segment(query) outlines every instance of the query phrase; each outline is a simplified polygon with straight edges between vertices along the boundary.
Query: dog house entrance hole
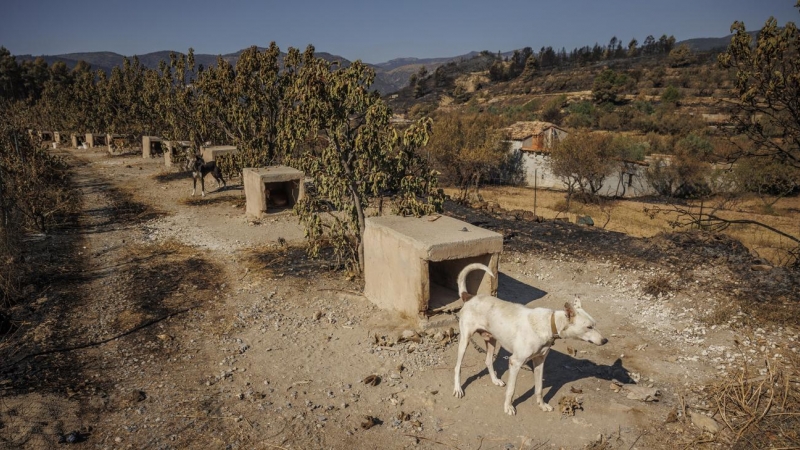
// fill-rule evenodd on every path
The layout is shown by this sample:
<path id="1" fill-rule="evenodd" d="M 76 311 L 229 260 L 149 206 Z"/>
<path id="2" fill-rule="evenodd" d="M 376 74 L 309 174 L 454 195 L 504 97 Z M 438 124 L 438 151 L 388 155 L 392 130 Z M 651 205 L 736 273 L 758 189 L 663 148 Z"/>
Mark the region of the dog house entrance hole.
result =
<path id="1" fill-rule="evenodd" d="M 458 275 L 463 268 L 472 263 L 481 263 L 490 267 L 492 254 L 481 255 L 481 256 L 441 261 L 428 261 L 429 293 L 427 315 L 458 310 L 463 304 L 459 297 L 457 282 Z M 474 270 L 467 277 L 467 291 L 474 295 L 485 278 L 490 276 L 482 270 Z"/>
<path id="2" fill-rule="evenodd" d="M 284 182 L 265 182 L 264 184 L 265 188 L 266 206 L 265 210 L 270 211 L 286 209 L 293 207 L 296 202 L 293 193 L 299 190 L 298 181 L 286 181 Z"/>

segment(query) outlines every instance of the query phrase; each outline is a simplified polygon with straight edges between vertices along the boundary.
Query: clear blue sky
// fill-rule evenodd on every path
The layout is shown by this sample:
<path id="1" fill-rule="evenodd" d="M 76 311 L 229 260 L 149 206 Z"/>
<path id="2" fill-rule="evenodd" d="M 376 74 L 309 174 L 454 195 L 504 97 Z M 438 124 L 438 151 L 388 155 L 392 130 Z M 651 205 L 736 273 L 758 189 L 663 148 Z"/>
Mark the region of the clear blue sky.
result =
<path id="1" fill-rule="evenodd" d="M 719 37 L 727 35 L 733 20 L 744 21 L 748 30 L 760 28 L 769 16 L 774 16 L 782 26 L 789 20 L 800 24 L 800 14 L 794 7 L 796 0 L 498 0 L 286 0 L 282 1 L 206 0 L 0 0 L 0 44 L 15 54 L 51 55 L 76 52 L 111 51 L 128 56 L 163 50 L 185 51 L 192 46 L 196 53 L 225 54 L 253 45 L 266 46 L 274 40 L 283 51 L 290 46 L 303 48 L 311 42 L 317 50 L 375 64 L 399 57 L 443 57 L 460 55 L 474 50 L 507 51 L 528 46 L 537 49 L 549 45 L 557 49 L 607 43 L 615 35 L 626 44 L 634 36 L 641 43 L 647 35 L 673 35 L 679 40 L 700 37 Z"/>

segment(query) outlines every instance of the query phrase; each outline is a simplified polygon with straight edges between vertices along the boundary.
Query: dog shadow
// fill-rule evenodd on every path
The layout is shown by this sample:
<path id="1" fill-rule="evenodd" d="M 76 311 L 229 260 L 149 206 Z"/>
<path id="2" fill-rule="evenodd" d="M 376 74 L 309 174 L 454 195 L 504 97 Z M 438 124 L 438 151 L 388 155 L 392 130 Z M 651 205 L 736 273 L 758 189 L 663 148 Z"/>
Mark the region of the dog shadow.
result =
<path id="1" fill-rule="evenodd" d="M 498 297 L 506 301 L 523 305 L 526 305 L 531 302 L 539 299 L 547 295 L 547 292 L 522 282 L 500 271 L 498 281 Z"/>
<path id="2" fill-rule="evenodd" d="M 244 190 L 243 185 L 237 184 L 232 184 L 228 184 L 224 186 L 220 187 L 210 192 L 217 193 L 223 193 L 229 191 L 242 191 Z"/>
<path id="3" fill-rule="evenodd" d="M 551 349 L 545 361 L 543 379 L 543 390 L 548 387 L 550 388 L 543 397 L 543 401 L 549 403 L 561 389 L 567 384 L 587 378 L 596 378 L 609 381 L 615 380 L 623 384 L 636 384 L 630 376 L 628 370 L 624 368 L 622 360 L 618 358 L 610 365 L 597 364 L 589 360 L 575 358 L 567 354 Z M 531 398 L 536 393 L 533 385 L 529 390 L 522 394 L 514 403 L 519 404 Z M 527 365 L 532 368 L 532 362 Z"/>
<path id="4" fill-rule="evenodd" d="M 636 384 L 630 376 L 628 370 L 624 368 L 621 359 L 617 359 L 613 364 L 609 365 L 598 364 L 588 360 L 575 358 L 551 348 L 545 361 L 543 379 L 543 389 L 550 388 L 543 397 L 544 402 L 549 403 L 561 389 L 567 384 L 587 378 L 596 378 L 604 380 L 615 380 L 623 384 Z M 495 360 L 495 368 L 498 377 L 502 377 L 504 373 L 508 371 L 508 358 L 511 354 L 501 348 Z M 535 385 L 531 387 L 514 400 L 513 405 L 518 405 L 528 400 L 535 395 Z M 462 387 L 466 389 L 472 382 L 484 377 L 488 378 L 488 369 L 484 369 L 468 378 Z M 528 361 L 523 369 L 527 368 L 533 370 L 532 362 Z M 516 391 L 519 392 L 519 378 Z"/>
<path id="5" fill-rule="evenodd" d="M 191 178 L 191 173 L 184 171 L 179 171 L 175 172 L 164 172 L 156 174 L 151 177 L 159 183 L 167 183 L 173 181 L 182 179 Z"/>

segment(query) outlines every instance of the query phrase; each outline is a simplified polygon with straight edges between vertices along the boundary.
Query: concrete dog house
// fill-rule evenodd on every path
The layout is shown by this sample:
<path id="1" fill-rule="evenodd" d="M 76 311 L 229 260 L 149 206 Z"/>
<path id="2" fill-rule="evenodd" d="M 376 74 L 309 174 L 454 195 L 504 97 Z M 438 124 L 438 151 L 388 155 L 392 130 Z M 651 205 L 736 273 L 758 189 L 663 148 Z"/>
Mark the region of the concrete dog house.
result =
<path id="1" fill-rule="evenodd" d="M 276 205 L 273 199 L 276 192 L 282 193 L 286 200 L 285 207 L 291 207 L 305 196 L 304 173 L 298 170 L 285 166 L 273 166 L 265 168 L 244 168 L 242 173 L 246 200 L 246 215 L 258 217 L 267 212 L 269 208 L 280 207 L 285 205 Z"/>
<path id="2" fill-rule="evenodd" d="M 495 275 L 494 279 L 482 271 L 473 271 L 467 279 L 468 292 L 497 295 L 499 255 L 502 251 L 503 241 L 502 235 L 447 216 L 410 217 L 384 216 L 367 218 L 363 240 L 365 261 L 364 273 L 365 279 L 364 296 L 381 308 L 397 310 L 413 317 L 426 317 L 438 312 L 455 310 L 463 305 L 457 292 L 457 275 L 467 264 L 478 262 L 487 265 Z"/>
<path id="3" fill-rule="evenodd" d="M 85 141 L 85 135 L 71 134 L 70 136 L 71 142 L 71 144 L 73 148 L 77 148 L 81 146 Z"/>
<path id="4" fill-rule="evenodd" d="M 238 148 L 234 146 L 226 145 L 222 146 L 217 146 L 201 147 L 201 153 L 204 161 L 206 162 L 215 161 L 217 157 L 226 155 L 231 154 L 238 154 Z"/>
<path id="5" fill-rule="evenodd" d="M 162 144 L 166 144 L 164 151 L 164 165 L 167 167 L 171 167 L 174 162 L 178 161 L 178 153 L 185 153 L 190 152 L 193 144 L 192 141 L 169 141 L 163 142 L 162 140 Z M 190 155 L 184 155 L 188 157 L 190 156 L 194 160 L 194 156 Z"/>
<path id="6" fill-rule="evenodd" d="M 142 136 L 142 154 L 143 158 L 150 158 L 153 152 L 155 146 L 158 146 L 160 151 L 162 139 L 156 136 Z"/>
<path id="7" fill-rule="evenodd" d="M 85 137 L 85 141 L 88 147 L 91 148 L 102 145 L 107 145 L 107 135 L 105 134 L 90 133 L 86 133 Z"/>

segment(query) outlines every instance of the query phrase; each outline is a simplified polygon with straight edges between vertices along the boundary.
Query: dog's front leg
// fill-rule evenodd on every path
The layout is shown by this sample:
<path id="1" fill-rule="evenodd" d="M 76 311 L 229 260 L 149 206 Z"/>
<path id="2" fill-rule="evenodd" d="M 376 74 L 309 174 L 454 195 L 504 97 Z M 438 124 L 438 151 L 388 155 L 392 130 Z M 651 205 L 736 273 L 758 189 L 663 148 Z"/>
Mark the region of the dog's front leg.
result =
<path id="1" fill-rule="evenodd" d="M 205 195 L 204 186 L 204 176 L 201 175 L 200 179 L 201 183 L 201 194 L 204 198 Z"/>
<path id="2" fill-rule="evenodd" d="M 493 365 L 494 359 L 496 340 L 491 334 L 485 332 L 481 334 L 484 338 L 486 346 L 486 365 L 492 381 L 496 385 L 501 387 L 506 386 L 504 382 L 498 378 Z"/>
<path id="3" fill-rule="evenodd" d="M 534 366 L 535 395 L 536 401 L 540 409 L 545 412 L 549 412 L 553 410 L 553 407 L 543 401 L 543 366 L 547 352 L 541 356 L 537 356 L 532 359 Z"/>
<path id="4" fill-rule="evenodd" d="M 193 190 L 191 195 L 194 196 L 196 192 L 196 190 L 197 178 L 193 176 Z"/>
<path id="5" fill-rule="evenodd" d="M 509 359 L 509 375 L 504 405 L 505 412 L 510 415 L 515 415 L 516 411 L 514 406 L 512 404 L 516 381 L 519 371 L 525 361 L 524 359 L 519 359 L 515 357 L 517 355 L 512 355 Z"/>

